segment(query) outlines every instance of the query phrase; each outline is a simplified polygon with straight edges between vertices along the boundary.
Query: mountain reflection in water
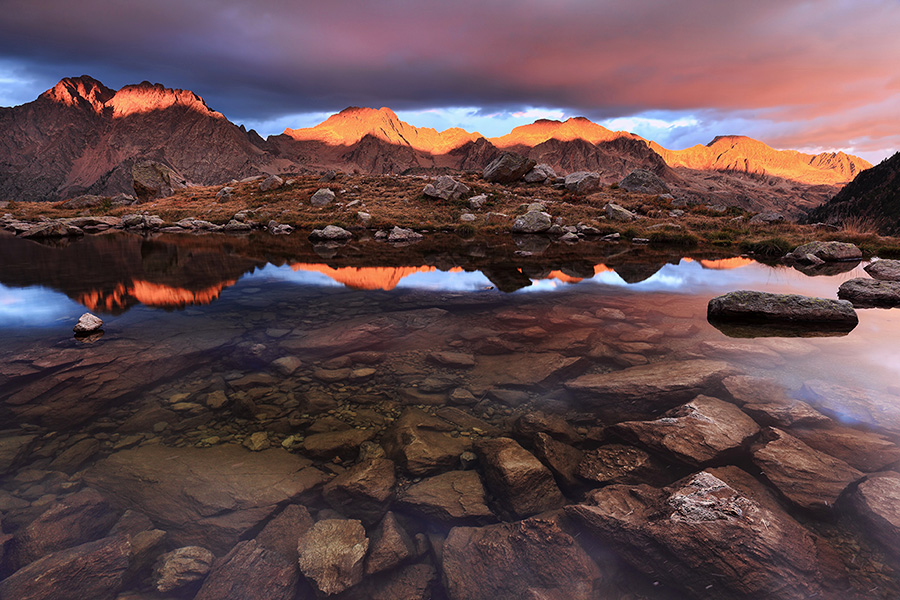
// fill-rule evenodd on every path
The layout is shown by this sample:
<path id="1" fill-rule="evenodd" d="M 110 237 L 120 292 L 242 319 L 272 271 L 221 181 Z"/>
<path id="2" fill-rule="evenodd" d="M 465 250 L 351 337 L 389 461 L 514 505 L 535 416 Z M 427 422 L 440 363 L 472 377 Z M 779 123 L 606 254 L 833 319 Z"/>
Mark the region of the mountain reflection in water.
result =
<path id="1" fill-rule="evenodd" d="M 653 599 L 756 597 L 897 598 L 898 561 L 877 531 L 862 521 L 856 490 L 864 478 L 890 477 L 900 464 L 899 310 L 859 310 L 860 324 L 847 336 L 829 338 L 729 338 L 706 322 L 706 302 L 715 295 L 742 288 L 834 298 L 839 284 L 862 270 L 814 276 L 708 250 L 689 254 L 598 242 L 521 246 L 507 239 L 469 240 L 435 237 L 401 249 L 366 239 L 330 249 L 326 260 L 304 239 L 169 235 L 147 239 L 117 233 L 50 246 L 0 236 L 0 505 L 3 540 L 25 540 L 60 515 L 77 520 L 76 500 L 96 522 L 7 559 L 0 556 L 0 578 L 45 554 L 80 543 L 113 544 L 112 521 L 140 513 L 167 536 L 163 550 L 196 544 L 222 555 L 268 543 L 281 523 L 359 519 L 371 549 L 386 528 L 407 533 L 423 550 L 349 590 L 347 598 L 393 597 L 376 586 L 405 581 L 440 588 L 456 563 L 468 579 L 497 555 L 479 555 L 482 547 L 514 548 L 489 573 L 500 584 L 553 590 L 548 597 L 571 597 L 547 560 L 569 565 L 591 552 L 604 576 L 593 579 L 589 567 L 573 573 L 596 597 Z M 489 463 L 500 445 L 539 471 L 517 498 Z M 105 336 L 88 345 L 72 338 L 72 326 L 86 307 L 103 314 Z M 563 504 L 572 520 L 542 519 L 504 525 Z M 153 574 L 146 568 L 119 597 L 145 594 Z M 698 442 L 693 427 L 712 427 L 714 447 Z M 297 540 L 288 540 L 289 567 L 295 572 Z M 490 544 L 459 544 L 467 536 L 485 535 Z M 653 429 L 688 428 L 652 439 Z"/>

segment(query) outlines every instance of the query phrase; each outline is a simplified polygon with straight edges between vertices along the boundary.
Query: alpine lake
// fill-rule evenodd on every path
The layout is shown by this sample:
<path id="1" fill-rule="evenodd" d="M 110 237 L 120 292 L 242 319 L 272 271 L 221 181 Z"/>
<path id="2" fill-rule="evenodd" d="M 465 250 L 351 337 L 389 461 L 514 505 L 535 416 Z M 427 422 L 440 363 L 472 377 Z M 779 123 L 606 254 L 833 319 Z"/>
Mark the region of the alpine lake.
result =
<path id="1" fill-rule="evenodd" d="M 538 236 L 473 239 L 436 235 L 407 246 L 360 238 L 345 244 L 312 245 L 304 236 L 135 235 L 118 232 L 42 244 L 0 233 L 0 599 L 172 599 L 562 599 L 899 598 L 900 585 L 900 309 L 857 309 L 859 324 L 851 331 L 755 329 L 721 330 L 707 322 L 707 303 L 714 297 L 738 289 L 834 298 L 842 281 L 865 276 L 865 262 L 829 264 L 806 272 L 712 249 L 688 250 L 586 240 L 571 246 Z M 76 339 L 72 327 L 85 311 L 103 319 L 102 331 Z"/>

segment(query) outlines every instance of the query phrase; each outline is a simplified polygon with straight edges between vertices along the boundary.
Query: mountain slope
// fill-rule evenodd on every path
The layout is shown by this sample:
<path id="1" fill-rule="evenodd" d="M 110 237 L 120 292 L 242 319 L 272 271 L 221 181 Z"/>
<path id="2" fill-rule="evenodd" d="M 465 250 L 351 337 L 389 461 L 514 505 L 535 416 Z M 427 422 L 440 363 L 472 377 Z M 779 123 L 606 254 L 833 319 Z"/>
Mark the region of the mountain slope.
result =
<path id="1" fill-rule="evenodd" d="M 209 184 L 253 172 L 255 168 L 271 161 L 265 150 L 254 144 L 251 136 L 208 107 L 200 97 L 188 91 L 171 89 L 145 82 L 113 91 L 88 76 L 64 79 L 33 102 L 17 107 L 0 109 L 0 197 L 24 200 L 56 200 L 83 193 L 112 194 L 131 190 L 131 165 L 143 159 L 157 160 L 177 169 L 193 182 Z"/>
<path id="2" fill-rule="evenodd" d="M 791 150 L 777 150 L 759 141 L 743 136 L 718 136 L 705 146 L 699 145 L 679 151 L 668 150 L 653 142 L 649 144 L 671 167 L 710 171 L 730 171 L 763 176 L 779 177 L 810 185 L 839 185 L 848 182 L 861 171 L 873 166 L 863 159 L 840 152 L 811 155 Z"/>
<path id="3" fill-rule="evenodd" d="M 402 122 L 392 110 L 351 107 L 308 129 L 289 129 L 266 140 L 233 124 L 192 92 L 145 83 L 112 90 L 88 76 L 64 79 L 33 102 L 13 108 L 0 108 L 0 200 L 58 200 L 84 193 L 106 194 L 131 193 L 131 167 L 140 160 L 156 160 L 176 169 L 194 183 L 212 185 L 253 174 L 332 169 L 369 174 L 430 174 L 461 171 L 479 171 L 504 150 L 515 151 L 552 166 L 561 175 L 583 170 L 598 171 L 606 183 L 616 182 L 636 168 L 651 170 L 664 179 L 679 198 L 713 204 L 735 205 L 752 210 L 777 210 L 794 217 L 834 196 L 840 186 L 869 166 L 864 160 L 841 153 L 812 155 L 775 149 L 743 136 L 720 136 L 707 145 L 674 152 L 631 133 L 610 130 L 581 117 L 558 121 L 544 119 L 514 129 L 506 135 L 491 139 L 456 128 L 439 131 Z"/>
<path id="4" fill-rule="evenodd" d="M 875 225 L 879 232 L 886 235 L 900 235 L 900 151 L 878 165 L 859 174 L 845 187 L 829 201 L 808 212 L 808 222 L 824 222 L 832 224 L 841 224 L 848 219 L 868 221 Z"/>

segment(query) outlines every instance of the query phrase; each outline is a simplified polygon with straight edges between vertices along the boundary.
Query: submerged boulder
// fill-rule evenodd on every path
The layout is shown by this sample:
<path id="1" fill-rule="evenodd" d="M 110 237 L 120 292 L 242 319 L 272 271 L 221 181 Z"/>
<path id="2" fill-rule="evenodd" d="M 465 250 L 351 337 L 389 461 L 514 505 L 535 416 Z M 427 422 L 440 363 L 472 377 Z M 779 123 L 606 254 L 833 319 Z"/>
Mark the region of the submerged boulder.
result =
<path id="1" fill-rule="evenodd" d="M 595 590 L 601 579 L 601 573 L 584 549 L 553 520 L 536 517 L 515 523 L 505 523 L 483 527 L 457 527 L 451 530 L 444 545 L 442 555 L 442 568 L 447 592 L 451 600 L 481 600 L 487 598 L 494 600 L 548 599 L 587 600 L 598 597 Z"/>
<path id="2" fill-rule="evenodd" d="M 689 597 L 718 599 L 749 598 L 778 598 L 788 600 L 801 600 L 817 596 L 828 597 L 835 580 L 840 578 L 843 568 L 822 551 L 824 545 L 784 511 L 754 478 L 734 466 L 702 471 L 661 490 L 647 486 L 612 485 L 593 492 L 586 503 L 567 507 L 566 512 L 638 570 L 660 581 L 685 590 Z"/>
<path id="3" fill-rule="evenodd" d="M 755 463 L 778 490 L 793 503 L 805 509 L 826 512 L 831 510 L 839 497 L 850 484 L 861 479 L 864 474 L 844 462 L 814 449 L 783 431 L 771 427 L 757 443 L 753 452 L 753 459 Z"/>
<path id="4" fill-rule="evenodd" d="M 622 422 L 611 429 L 625 438 L 638 440 L 642 445 L 665 456 L 693 466 L 698 466 L 720 461 L 742 449 L 759 431 L 758 424 L 733 404 L 707 396 L 699 396 L 690 402 L 668 412 L 660 419 L 653 421 L 638 421 Z"/>
<path id="5" fill-rule="evenodd" d="M 872 475 L 858 485 L 852 496 L 853 505 L 859 518 L 865 526 L 866 532 L 872 537 L 882 543 L 883 547 L 900 558 L 900 547 L 897 542 L 900 538 L 900 473 L 891 471 Z"/>

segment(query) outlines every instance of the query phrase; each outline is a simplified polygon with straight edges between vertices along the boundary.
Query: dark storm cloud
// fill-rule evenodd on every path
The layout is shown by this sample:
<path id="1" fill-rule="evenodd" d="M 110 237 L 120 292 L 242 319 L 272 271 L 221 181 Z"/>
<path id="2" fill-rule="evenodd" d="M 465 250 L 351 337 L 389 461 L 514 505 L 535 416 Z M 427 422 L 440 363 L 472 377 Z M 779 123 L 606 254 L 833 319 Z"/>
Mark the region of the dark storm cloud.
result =
<path id="1" fill-rule="evenodd" d="M 399 110 L 449 106 L 509 107 L 554 106 L 600 119 L 650 110 L 704 111 L 764 118 L 776 123 L 815 122 L 815 127 L 789 135 L 784 142 L 846 146 L 852 139 L 893 140 L 900 91 L 895 66 L 900 53 L 900 5 L 894 0 L 844 0 L 728 2 L 707 0 L 622 2 L 577 0 L 337 1 L 325 2 L 267 0 L 251 3 L 217 0 L 136 2 L 100 0 L 6 0 L 0 27 L 0 56 L 24 66 L 47 87 L 63 76 L 88 73 L 115 87 L 145 79 L 194 90 L 232 119 L 264 119 L 302 112 L 333 111 L 350 104 L 392 107 Z M 841 120 L 853 114 L 865 131 Z"/>

